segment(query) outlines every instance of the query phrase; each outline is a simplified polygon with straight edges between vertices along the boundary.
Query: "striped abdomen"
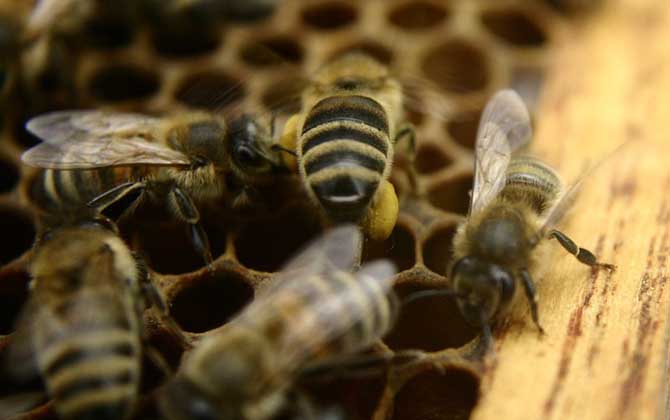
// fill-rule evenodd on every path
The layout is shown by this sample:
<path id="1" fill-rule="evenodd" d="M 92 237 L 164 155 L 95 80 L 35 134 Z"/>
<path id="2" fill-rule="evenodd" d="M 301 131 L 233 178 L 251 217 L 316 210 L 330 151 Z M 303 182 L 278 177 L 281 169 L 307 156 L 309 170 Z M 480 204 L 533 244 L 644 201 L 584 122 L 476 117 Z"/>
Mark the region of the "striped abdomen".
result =
<path id="1" fill-rule="evenodd" d="M 60 417 L 65 419 L 92 420 L 125 419 L 131 411 L 138 392 L 140 368 L 140 345 L 138 336 L 132 332 L 137 320 L 129 320 L 122 311 L 121 302 L 108 296 L 93 293 L 89 296 L 78 296 L 79 299 L 92 299 L 85 309 L 79 306 L 82 302 L 61 301 L 60 306 L 71 306 L 71 313 L 67 314 L 68 308 L 63 309 L 65 316 L 72 319 L 62 321 L 70 324 L 62 331 L 42 331 L 36 343 L 38 351 L 38 358 L 49 394 L 54 400 L 55 407 Z M 93 310 L 100 311 L 108 311 L 106 316 L 99 316 L 95 313 L 89 313 Z"/>
<path id="2" fill-rule="evenodd" d="M 305 119 L 299 144 L 300 170 L 304 180 L 313 195 L 330 217 L 338 221 L 358 221 L 364 214 L 379 185 L 388 173 L 388 165 L 392 158 L 393 149 L 390 140 L 388 119 L 386 113 L 380 104 L 371 98 L 357 95 L 327 97 L 317 103 L 309 112 Z"/>
<path id="3" fill-rule="evenodd" d="M 100 169 L 84 170 L 57 170 L 45 169 L 40 171 L 34 179 L 30 186 L 29 194 L 31 202 L 40 210 L 48 212 L 56 212 L 81 207 L 102 193 L 124 182 L 138 178 L 143 175 L 144 170 L 140 168 L 120 167 L 109 167 Z"/>
<path id="4" fill-rule="evenodd" d="M 276 350 L 301 354 L 306 362 L 335 355 L 344 355 L 360 351 L 382 337 L 392 326 L 397 316 L 398 304 L 394 294 L 385 290 L 377 281 L 365 281 L 346 271 L 325 274 L 330 277 L 314 276 L 305 278 L 301 285 L 301 291 L 285 290 L 266 304 L 271 306 L 263 309 L 272 325 L 260 325 L 264 330 L 268 331 L 269 338 L 280 347 Z"/>
<path id="5" fill-rule="evenodd" d="M 530 205 L 539 215 L 548 209 L 558 196 L 561 188 L 561 181 L 553 170 L 539 160 L 529 157 L 516 157 L 511 160 L 506 173 L 506 184 L 501 194 L 507 198 L 514 201 L 522 201 Z"/>

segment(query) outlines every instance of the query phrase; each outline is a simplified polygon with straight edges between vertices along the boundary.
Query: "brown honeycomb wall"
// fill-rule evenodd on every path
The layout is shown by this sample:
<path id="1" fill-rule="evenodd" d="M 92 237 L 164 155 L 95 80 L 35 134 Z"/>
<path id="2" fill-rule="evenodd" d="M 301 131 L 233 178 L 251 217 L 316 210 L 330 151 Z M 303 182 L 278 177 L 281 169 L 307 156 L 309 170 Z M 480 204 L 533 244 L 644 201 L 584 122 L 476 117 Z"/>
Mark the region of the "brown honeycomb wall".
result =
<path id="1" fill-rule="evenodd" d="M 308 73 L 332 57 L 350 50 L 364 50 L 386 63 L 399 75 L 415 75 L 435 85 L 435 95 L 413 98 L 424 105 L 408 108 L 408 116 L 417 127 L 418 145 L 416 162 L 423 198 L 404 200 L 398 225 L 387 242 L 365 244 L 365 259 L 390 257 L 401 269 L 395 285 L 400 293 L 448 285 L 444 275 L 456 225 L 465 213 L 472 179 L 472 150 L 479 115 L 486 99 L 499 88 L 511 85 L 522 92 L 531 105 L 535 103 L 549 60 L 553 37 L 563 23 L 553 8 L 541 2 L 474 0 L 368 0 L 285 0 L 269 17 L 249 22 L 212 26 L 184 25 L 178 33 L 106 20 L 86 28 L 89 44 L 69 52 L 65 75 L 57 67 L 37 77 L 43 84 L 36 90 L 18 91 L 3 117 L 0 147 L 0 231 L 5 239 L 0 244 L 0 334 L 9 334 L 20 306 L 26 297 L 26 264 L 35 229 L 23 190 L 29 182 L 31 170 L 19 164 L 19 154 L 37 141 L 21 129 L 26 119 L 37 113 L 67 107 L 99 107 L 155 113 L 173 112 L 193 108 L 224 112 L 239 109 L 295 111 L 301 79 L 285 77 L 287 64 Z M 170 220 L 161 209 L 144 209 L 122 227 L 127 240 L 146 257 L 180 327 L 193 339 L 216 330 L 253 299 L 254 293 L 290 255 L 320 230 L 313 209 L 290 203 L 273 217 L 223 214 L 216 204 L 202 210 L 216 260 L 213 273 L 208 272 L 187 242 L 183 226 Z M 383 351 L 416 348 L 430 352 L 429 362 L 409 365 L 384 377 L 327 384 L 342 390 L 334 403 L 343 404 L 352 419 L 466 419 L 477 402 L 482 365 L 468 357 L 476 352 L 476 332 L 464 323 L 451 299 L 436 298 L 406 307 L 393 331 L 374 350 Z M 176 368 L 182 351 L 157 319 L 149 317 L 151 340 Z M 160 375 L 147 363 L 144 399 L 136 418 L 158 418 L 149 392 L 160 383 Z M 47 404 L 22 418 L 47 419 L 54 418 Z M 392 178 L 400 192 L 407 192 L 407 179 L 400 170 Z M 283 58 L 265 53 L 259 44 Z M 163 244 L 170 237 L 170 250 Z M 318 383 L 313 391 L 320 396 Z"/>

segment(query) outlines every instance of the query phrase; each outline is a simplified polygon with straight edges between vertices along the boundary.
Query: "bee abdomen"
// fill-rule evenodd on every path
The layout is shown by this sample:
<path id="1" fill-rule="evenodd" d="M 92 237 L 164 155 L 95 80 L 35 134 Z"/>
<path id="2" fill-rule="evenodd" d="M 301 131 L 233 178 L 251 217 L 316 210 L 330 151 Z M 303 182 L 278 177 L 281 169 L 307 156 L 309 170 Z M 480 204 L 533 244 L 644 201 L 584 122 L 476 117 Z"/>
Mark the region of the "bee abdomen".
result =
<path id="1" fill-rule="evenodd" d="M 133 405 L 139 382 L 139 344 L 129 330 L 101 328 L 97 330 L 90 330 L 54 341 L 48 345 L 39 359 L 44 369 L 47 388 L 55 400 L 56 409 L 63 418 L 70 419 L 119 419 L 124 418 Z"/>
<path id="2" fill-rule="evenodd" d="M 330 274 L 331 278 L 327 280 L 319 276 L 310 277 L 305 283 L 305 300 L 301 316 L 311 324 L 312 328 L 300 330 L 303 336 L 298 338 L 298 345 L 315 347 L 306 349 L 305 353 L 323 357 L 328 355 L 353 353 L 368 346 L 381 337 L 391 328 L 396 315 L 396 301 L 374 282 L 362 282 L 350 273 L 342 271 Z M 347 332 L 322 341 L 314 338 L 323 332 L 334 330 Z M 313 297 L 332 295 L 332 306 L 326 310 L 321 306 L 325 299 Z M 294 324 L 287 319 L 290 325 Z"/>
<path id="3" fill-rule="evenodd" d="M 518 157 L 511 160 L 506 173 L 506 184 L 502 192 L 505 197 L 512 200 L 525 202 L 529 205 L 540 215 L 549 208 L 551 204 L 557 197 L 561 187 L 560 179 L 552 169 L 540 161 L 530 157 Z"/>
<path id="4" fill-rule="evenodd" d="M 103 192 L 113 187 L 129 176 L 127 168 L 101 168 L 89 170 L 56 170 L 46 169 L 40 172 L 33 182 L 29 193 L 32 203 L 42 210 L 52 212 L 84 206 L 91 200 Z"/>
<path id="5" fill-rule="evenodd" d="M 387 117 L 381 105 L 371 98 L 357 95 L 327 97 L 314 106 L 305 119 L 301 136 L 301 164 L 308 185 L 327 212 L 339 219 L 354 221 L 362 216 L 383 177 L 386 172 L 391 150 Z"/>

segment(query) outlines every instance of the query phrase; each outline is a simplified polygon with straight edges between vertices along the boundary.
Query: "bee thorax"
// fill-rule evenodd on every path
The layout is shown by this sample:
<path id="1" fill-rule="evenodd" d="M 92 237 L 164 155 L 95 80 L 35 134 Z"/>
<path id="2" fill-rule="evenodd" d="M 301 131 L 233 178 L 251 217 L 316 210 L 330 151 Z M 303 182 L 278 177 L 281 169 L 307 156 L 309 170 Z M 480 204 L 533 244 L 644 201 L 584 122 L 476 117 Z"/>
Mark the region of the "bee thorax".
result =
<path id="1" fill-rule="evenodd" d="M 482 222 L 474 233 L 472 238 L 473 254 L 484 257 L 488 260 L 501 263 L 510 263 L 521 259 L 525 259 L 530 249 L 522 222 L 513 218 L 492 218 Z"/>

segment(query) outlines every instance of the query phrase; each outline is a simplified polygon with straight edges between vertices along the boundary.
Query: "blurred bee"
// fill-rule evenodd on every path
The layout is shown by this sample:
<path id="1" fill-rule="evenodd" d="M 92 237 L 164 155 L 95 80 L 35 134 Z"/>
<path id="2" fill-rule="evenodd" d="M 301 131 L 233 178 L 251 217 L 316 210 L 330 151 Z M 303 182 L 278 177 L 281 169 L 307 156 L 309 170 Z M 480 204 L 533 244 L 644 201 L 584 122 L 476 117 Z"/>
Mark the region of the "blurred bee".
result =
<path id="1" fill-rule="evenodd" d="M 404 119 L 402 87 L 385 66 L 370 56 L 362 53 L 350 53 L 337 58 L 317 72 L 302 94 L 302 111 L 287 121 L 281 143 L 288 149 L 296 151 L 298 170 L 312 201 L 320 207 L 330 222 L 352 222 L 361 225 L 368 236 L 377 239 L 384 239 L 389 236 L 396 222 L 398 211 L 398 200 L 393 186 L 388 180 L 392 166 L 395 144 L 402 139 L 408 139 L 413 154 L 414 130 Z"/>
<path id="2" fill-rule="evenodd" d="M 482 328 L 485 338 L 490 339 L 490 322 L 511 302 L 520 281 L 530 306 L 532 319 L 542 333 L 539 321 L 535 288 L 530 272 L 535 264 L 539 264 L 536 247 L 546 238 L 553 238 L 581 262 L 592 267 L 614 270 L 615 266 L 599 262 L 591 252 L 578 246 L 563 233 L 552 228 L 561 220 L 574 198 L 578 183 L 566 189 L 560 198 L 561 182 L 555 172 L 545 164 L 532 157 L 519 156 L 515 153 L 527 144 L 531 136 L 530 118 L 522 99 L 513 90 L 503 90 L 495 95 L 485 107 L 478 130 L 475 154 L 475 173 L 468 217 L 459 228 L 454 238 L 454 260 L 450 272 L 452 283 L 460 311 L 469 323 Z"/>
<path id="3" fill-rule="evenodd" d="M 343 361 L 373 343 L 388 331 L 396 317 L 397 301 L 391 289 L 395 268 L 387 259 L 366 264 L 356 274 L 349 271 L 356 259 L 361 237 L 357 227 L 348 225 L 331 230 L 293 259 L 273 280 L 273 284 L 260 295 L 237 317 L 218 334 L 204 339 L 185 359 L 178 374 L 165 388 L 159 399 L 160 408 L 166 417 L 173 420 L 197 419 L 232 419 L 260 420 L 278 414 L 299 377 L 335 361 Z"/>
<path id="4" fill-rule="evenodd" d="M 199 212 L 193 200 L 212 200 L 226 193 L 226 175 L 237 179 L 242 186 L 240 194 L 246 194 L 254 179 L 268 173 L 279 166 L 279 161 L 262 131 L 252 118 L 244 116 L 234 121 L 228 131 L 224 119 L 208 114 L 194 113 L 172 118 L 156 118 L 144 115 L 95 111 L 59 111 L 39 116 L 29 121 L 26 129 L 45 142 L 26 151 L 22 157 L 23 163 L 45 169 L 32 185 L 31 196 L 37 207 L 46 212 L 61 212 L 87 204 L 100 211 L 132 194 L 138 194 L 135 204 L 145 196 L 167 202 L 176 216 L 190 225 L 191 235 L 195 247 L 208 264 L 212 261 L 208 238 L 200 223 Z"/>
<path id="5" fill-rule="evenodd" d="M 41 376 L 59 417 L 65 419 L 123 419 L 128 417 L 136 402 L 140 380 L 143 339 L 142 311 L 151 304 L 158 304 L 161 310 L 166 311 L 164 303 L 157 301 L 158 292 L 154 289 L 146 273 L 117 234 L 115 226 L 108 220 L 100 218 L 46 232 L 36 247 L 30 269 L 31 278 L 31 294 L 11 342 L 7 370 L 20 378 L 36 372 Z M 168 369 L 158 354 L 145 351 L 161 367 Z M 29 360 L 31 363 L 16 363 L 15 360 Z"/>

